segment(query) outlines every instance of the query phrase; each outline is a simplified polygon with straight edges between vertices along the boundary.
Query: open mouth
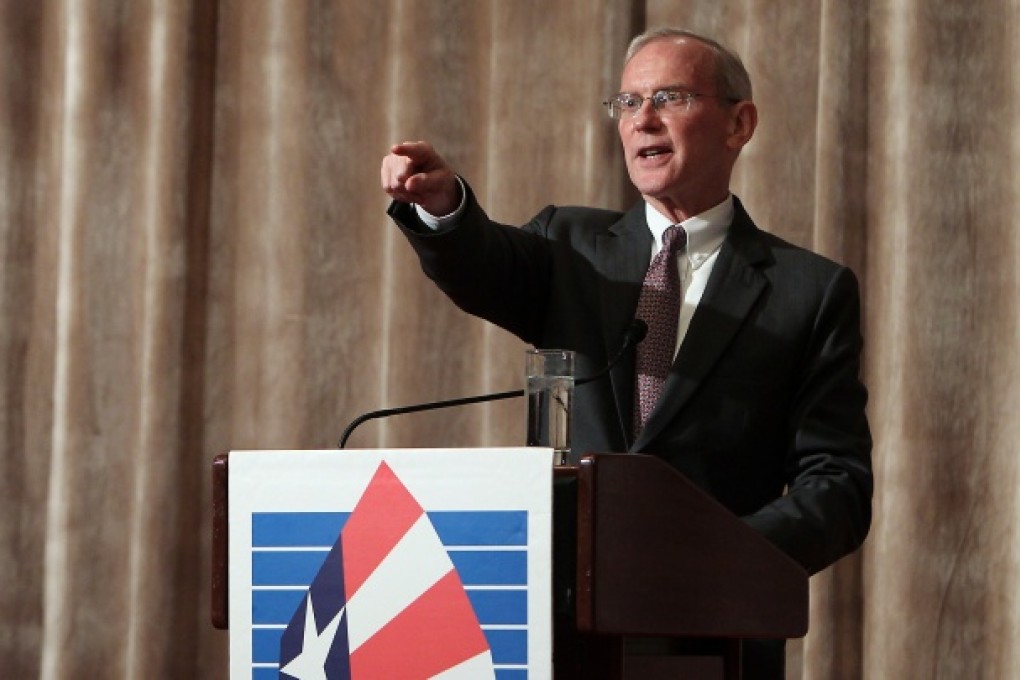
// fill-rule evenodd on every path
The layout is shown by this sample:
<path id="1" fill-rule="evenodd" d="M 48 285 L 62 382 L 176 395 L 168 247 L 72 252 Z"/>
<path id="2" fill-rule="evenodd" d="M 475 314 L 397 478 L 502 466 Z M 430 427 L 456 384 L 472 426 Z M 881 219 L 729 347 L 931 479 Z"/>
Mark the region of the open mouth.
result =
<path id="1" fill-rule="evenodd" d="M 654 158 L 671 153 L 671 149 L 666 146 L 651 146 L 640 149 L 636 155 L 640 158 Z"/>

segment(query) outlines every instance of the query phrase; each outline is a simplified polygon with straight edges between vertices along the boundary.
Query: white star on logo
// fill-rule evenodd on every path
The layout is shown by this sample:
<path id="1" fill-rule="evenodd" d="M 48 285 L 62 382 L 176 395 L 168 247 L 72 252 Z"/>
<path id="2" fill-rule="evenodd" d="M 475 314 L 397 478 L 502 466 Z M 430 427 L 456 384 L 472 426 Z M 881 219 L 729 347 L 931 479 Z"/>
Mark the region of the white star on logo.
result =
<path id="1" fill-rule="evenodd" d="M 302 648 L 299 654 L 280 670 L 298 680 L 327 680 L 324 666 L 338 630 L 341 621 L 345 613 L 345 608 L 341 608 L 335 617 L 324 629 L 320 635 L 317 631 L 314 614 L 312 598 L 310 591 L 307 599 Z"/>

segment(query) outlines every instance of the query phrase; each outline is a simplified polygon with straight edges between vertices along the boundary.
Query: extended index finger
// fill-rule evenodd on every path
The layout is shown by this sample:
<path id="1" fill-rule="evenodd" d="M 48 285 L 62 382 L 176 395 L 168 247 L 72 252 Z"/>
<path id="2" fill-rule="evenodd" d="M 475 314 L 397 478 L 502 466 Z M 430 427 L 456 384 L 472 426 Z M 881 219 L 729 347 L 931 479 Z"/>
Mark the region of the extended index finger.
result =
<path id="1" fill-rule="evenodd" d="M 433 163 L 437 156 L 436 152 L 429 143 L 422 141 L 406 141 L 392 145 L 389 151 L 393 154 L 406 157 L 416 166 L 420 165 L 427 166 Z"/>

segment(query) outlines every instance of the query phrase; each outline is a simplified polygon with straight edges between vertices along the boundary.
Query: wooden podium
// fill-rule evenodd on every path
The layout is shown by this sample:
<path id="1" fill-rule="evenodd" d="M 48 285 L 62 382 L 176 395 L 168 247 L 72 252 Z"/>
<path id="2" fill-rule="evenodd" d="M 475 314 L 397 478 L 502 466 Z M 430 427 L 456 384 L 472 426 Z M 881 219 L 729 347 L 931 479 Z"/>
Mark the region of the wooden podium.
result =
<path id="1" fill-rule="evenodd" d="M 659 458 L 634 454 L 600 454 L 583 458 L 579 466 L 555 470 L 554 538 L 556 635 L 554 642 L 555 676 L 558 680 L 577 678 L 598 680 L 678 678 L 740 678 L 740 640 L 747 638 L 780 639 L 801 637 L 807 633 L 808 579 L 804 569 Z"/>
<path id="2" fill-rule="evenodd" d="M 748 638 L 777 639 L 801 637 L 807 633 L 808 579 L 805 570 L 659 458 L 635 454 L 597 454 L 585 456 L 578 465 L 554 469 L 553 608 L 555 617 L 553 648 L 555 680 L 656 680 L 670 677 L 739 679 L 741 641 Z M 212 623 L 218 628 L 228 628 L 227 457 L 219 456 L 213 463 Z"/>

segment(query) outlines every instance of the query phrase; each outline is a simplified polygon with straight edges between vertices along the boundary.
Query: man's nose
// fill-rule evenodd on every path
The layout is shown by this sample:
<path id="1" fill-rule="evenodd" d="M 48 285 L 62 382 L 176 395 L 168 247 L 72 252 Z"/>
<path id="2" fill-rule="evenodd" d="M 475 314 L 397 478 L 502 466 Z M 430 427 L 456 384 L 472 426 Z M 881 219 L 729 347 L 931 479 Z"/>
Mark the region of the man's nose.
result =
<path id="1" fill-rule="evenodd" d="M 656 128 L 660 126 L 662 121 L 658 111 L 655 107 L 651 98 L 646 98 L 641 104 L 639 108 L 632 117 L 632 123 L 636 129 L 642 130 L 652 128 Z"/>

